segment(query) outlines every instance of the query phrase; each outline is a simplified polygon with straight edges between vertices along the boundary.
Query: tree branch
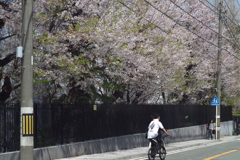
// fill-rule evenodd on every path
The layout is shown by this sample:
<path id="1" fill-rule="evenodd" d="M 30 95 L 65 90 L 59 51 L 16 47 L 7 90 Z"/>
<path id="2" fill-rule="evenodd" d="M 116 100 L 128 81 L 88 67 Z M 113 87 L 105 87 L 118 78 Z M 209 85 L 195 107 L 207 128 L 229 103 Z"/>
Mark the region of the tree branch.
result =
<path id="1" fill-rule="evenodd" d="M 13 53 L 8 55 L 5 57 L 5 58 L 0 60 L 0 67 L 2 67 L 9 63 L 10 62 L 15 59 L 16 56 L 15 53 Z"/>
<path id="2" fill-rule="evenodd" d="M 0 4 L 3 8 L 4 9 L 8 11 L 10 10 L 9 7 L 9 5 L 8 4 L 4 2 L 0 2 Z"/>
<path id="3" fill-rule="evenodd" d="M 4 40 L 11 37 L 16 35 L 17 34 L 13 34 L 5 37 L 0 37 L 0 41 Z"/>
<path id="4" fill-rule="evenodd" d="M 12 85 L 10 79 L 11 78 L 7 76 L 6 78 L 5 76 L 4 83 L 4 84 L 2 88 L 2 92 L 0 92 L 0 103 L 2 101 L 3 102 L 7 100 L 9 98 L 12 91 L 13 90 Z"/>

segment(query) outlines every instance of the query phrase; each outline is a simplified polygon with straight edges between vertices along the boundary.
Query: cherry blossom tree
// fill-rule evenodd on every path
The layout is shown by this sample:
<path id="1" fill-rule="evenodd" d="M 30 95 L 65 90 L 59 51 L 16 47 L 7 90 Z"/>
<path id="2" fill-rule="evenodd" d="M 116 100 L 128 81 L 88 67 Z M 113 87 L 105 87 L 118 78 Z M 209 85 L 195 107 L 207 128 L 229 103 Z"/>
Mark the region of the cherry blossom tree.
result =
<path id="1" fill-rule="evenodd" d="M 57 102 L 76 103 L 87 102 L 140 104 L 145 103 L 199 103 L 207 104 L 215 93 L 218 29 L 218 17 L 203 1 L 195 0 L 168 0 L 164 1 L 156 0 L 76 0 L 69 1 L 62 0 L 34 0 L 34 85 L 35 101 L 42 101 L 45 96 L 51 102 Z M 0 42 L 3 47 L 0 53 L 5 59 L 15 52 L 14 48 L 20 44 L 19 36 L 21 24 L 21 3 L 17 0 L 6 4 L 7 8 L 2 4 L 1 15 L 7 15 L 1 18 L 4 24 L 0 29 L 5 40 Z M 233 58 L 229 52 L 235 52 L 227 42 L 224 47 L 229 49 L 224 53 L 223 68 L 223 76 L 224 92 L 226 97 L 236 98 L 240 86 L 232 86 L 238 83 L 237 78 L 229 75 L 231 71 L 237 73 L 236 68 L 239 61 Z M 19 86 L 20 60 L 12 58 L 6 65 L 2 66 L 1 79 L 8 77 L 13 85 Z M 12 89 L 3 101 L 16 99 L 20 96 L 18 90 Z M 234 94 L 229 92 L 236 87 Z"/>
<path id="2" fill-rule="evenodd" d="M 19 60 L 15 58 L 15 49 L 18 44 L 18 36 L 20 27 L 19 16 L 17 16 L 15 8 L 11 6 L 11 4 L 7 1 L 0 1 L 0 54 L 0 79 L 1 83 L 0 97 L 0 101 L 4 101 L 8 100 L 12 92 L 20 86 L 19 80 L 20 79 L 15 77 L 19 76 L 19 70 L 18 66 L 19 64 Z M 16 1 L 16 5 L 17 7 L 17 3 Z"/>

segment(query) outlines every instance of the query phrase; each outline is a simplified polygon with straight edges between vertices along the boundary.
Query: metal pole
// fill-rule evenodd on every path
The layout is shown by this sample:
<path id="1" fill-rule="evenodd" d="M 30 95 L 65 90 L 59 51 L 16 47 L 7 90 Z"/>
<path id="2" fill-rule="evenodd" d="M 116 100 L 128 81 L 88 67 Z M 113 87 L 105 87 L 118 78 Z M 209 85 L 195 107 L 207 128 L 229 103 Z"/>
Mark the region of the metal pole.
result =
<path id="1" fill-rule="evenodd" d="M 33 37 L 32 39 L 33 33 L 32 35 L 33 29 L 32 25 L 33 9 L 33 0 L 22 0 L 22 10 L 23 14 L 22 23 L 22 38 L 23 54 L 21 70 L 21 112 L 20 127 L 21 125 L 20 132 L 20 160 L 34 160 L 33 151 L 34 144 L 33 127 L 33 78 L 32 63 Z"/>
<path id="2" fill-rule="evenodd" d="M 217 131 L 217 122 L 216 124 L 217 120 L 218 110 L 218 106 L 216 106 L 216 112 L 215 125 L 215 139 L 218 139 L 218 135 L 219 135 Z"/>
<path id="3" fill-rule="evenodd" d="M 218 55 L 217 60 L 218 58 L 217 73 L 217 97 L 220 103 L 221 101 L 221 71 L 221 59 L 222 43 L 222 25 L 223 27 L 222 18 L 222 0 L 221 0 L 219 4 L 219 30 L 218 47 Z M 220 105 L 217 106 L 216 121 L 216 139 L 220 139 Z"/>

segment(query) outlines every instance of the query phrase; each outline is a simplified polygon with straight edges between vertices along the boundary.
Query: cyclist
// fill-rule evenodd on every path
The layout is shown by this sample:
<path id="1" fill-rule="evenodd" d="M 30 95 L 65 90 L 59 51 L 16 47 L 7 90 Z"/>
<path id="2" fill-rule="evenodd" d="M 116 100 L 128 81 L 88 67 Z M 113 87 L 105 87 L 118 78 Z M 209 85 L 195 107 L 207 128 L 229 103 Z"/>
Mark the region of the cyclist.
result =
<path id="1" fill-rule="evenodd" d="M 153 145 L 150 147 L 154 147 L 158 142 L 159 144 L 159 140 L 158 136 L 162 136 L 161 135 L 161 134 L 159 135 L 160 131 L 159 133 L 160 129 L 159 131 L 160 128 L 166 135 L 167 136 L 169 135 L 167 131 L 164 128 L 162 124 L 159 120 L 160 120 L 160 116 L 158 114 L 154 114 L 153 117 L 154 118 L 150 123 L 148 127 L 148 132 L 147 137 L 151 143 Z"/>

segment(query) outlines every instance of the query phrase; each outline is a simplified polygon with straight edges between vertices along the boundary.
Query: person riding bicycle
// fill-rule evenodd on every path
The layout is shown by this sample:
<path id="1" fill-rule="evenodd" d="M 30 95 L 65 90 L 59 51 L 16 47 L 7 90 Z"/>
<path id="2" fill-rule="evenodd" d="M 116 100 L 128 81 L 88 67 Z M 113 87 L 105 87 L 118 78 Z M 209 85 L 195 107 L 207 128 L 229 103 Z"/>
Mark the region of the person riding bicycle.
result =
<path id="1" fill-rule="evenodd" d="M 161 134 L 159 134 L 159 129 L 161 129 L 166 135 L 167 136 L 169 135 L 167 131 L 164 128 L 162 124 L 159 120 L 160 120 L 160 116 L 158 114 L 154 114 L 153 117 L 154 118 L 150 123 L 148 127 L 148 132 L 147 137 L 150 142 L 151 142 L 153 148 L 158 142 L 159 144 L 159 140 L 158 136 L 161 136 Z"/>
<path id="2" fill-rule="evenodd" d="M 238 136 L 240 133 L 240 124 L 238 124 L 238 126 L 236 130 Z"/>

